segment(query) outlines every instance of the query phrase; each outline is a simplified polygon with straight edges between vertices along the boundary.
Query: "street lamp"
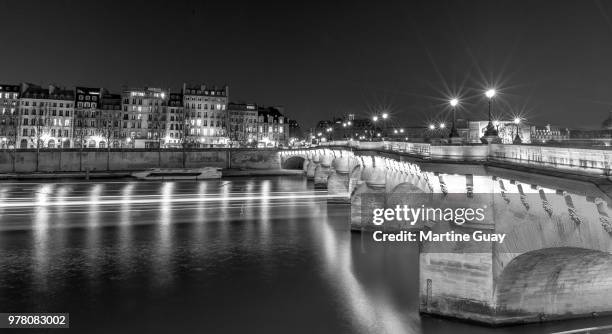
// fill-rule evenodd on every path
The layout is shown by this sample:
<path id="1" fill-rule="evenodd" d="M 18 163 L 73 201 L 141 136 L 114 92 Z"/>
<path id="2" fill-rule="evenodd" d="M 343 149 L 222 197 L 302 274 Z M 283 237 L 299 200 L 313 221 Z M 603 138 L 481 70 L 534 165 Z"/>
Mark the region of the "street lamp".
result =
<path id="1" fill-rule="evenodd" d="M 383 119 L 387 119 L 388 117 L 388 113 L 383 113 L 382 116 Z"/>
<path id="2" fill-rule="evenodd" d="M 519 135 L 519 125 L 521 121 L 522 120 L 518 117 L 517 116 L 514 120 L 514 122 L 516 125 L 516 135 L 513 141 L 513 144 L 522 144 L 522 140 Z"/>
<path id="3" fill-rule="evenodd" d="M 445 123 L 440 123 L 439 127 L 441 128 L 439 129 L 444 129 L 445 127 Z"/>
<path id="4" fill-rule="evenodd" d="M 489 99 L 488 102 L 488 122 L 487 127 L 485 133 L 485 137 L 496 137 L 498 136 L 498 132 L 495 128 L 492 122 L 492 113 L 491 111 L 492 101 L 496 94 L 496 90 L 494 89 L 490 89 L 485 92 L 486 97 Z"/>
<path id="5" fill-rule="evenodd" d="M 373 118 L 372 118 L 374 122 L 377 122 L 378 120 L 378 116 L 373 116 Z"/>
<path id="6" fill-rule="evenodd" d="M 430 130 L 435 130 L 435 125 L 434 124 L 430 124 L 429 127 Z"/>
<path id="7" fill-rule="evenodd" d="M 456 128 L 456 107 L 460 101 L 456 98 L 452 98 L 449 102 L 452 108 L 453 117 L 451 130 L 449 136 L 450 139 L 451 137 L 451 142 L 453 138 L 459 138 L 459 135 Z"/>

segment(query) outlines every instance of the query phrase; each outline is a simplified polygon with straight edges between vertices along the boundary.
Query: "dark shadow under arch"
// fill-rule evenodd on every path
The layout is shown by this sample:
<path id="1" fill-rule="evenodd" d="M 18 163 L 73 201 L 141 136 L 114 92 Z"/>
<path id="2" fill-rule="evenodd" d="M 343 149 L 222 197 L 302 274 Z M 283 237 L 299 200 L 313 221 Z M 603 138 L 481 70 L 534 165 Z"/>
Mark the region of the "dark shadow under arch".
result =
<path id="1" fill-rule="evenodd" d="M 287 159 L 283 162 L 282 167 L 284 169 L 290 169 L 299 170 L 303 169 L 304 161 L 306 160 L 302 157 L 298 156 L 294 156 Z"/>

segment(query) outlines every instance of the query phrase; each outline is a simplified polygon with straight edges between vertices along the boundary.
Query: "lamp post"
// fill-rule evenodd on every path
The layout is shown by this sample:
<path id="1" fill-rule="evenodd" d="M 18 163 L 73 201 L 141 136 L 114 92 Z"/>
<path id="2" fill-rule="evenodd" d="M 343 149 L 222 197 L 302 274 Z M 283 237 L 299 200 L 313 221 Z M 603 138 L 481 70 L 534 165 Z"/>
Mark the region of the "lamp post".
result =
<path id="1" fill-rule="evenodd" d="M 456 107 L 459 103 L 459 100 L 456 98 L 452 98 L 449 102 L 452 108 L 452 125 L 449 136 L 451 143 L 455 144 L 455 143 L 459 144 L 461 143 L 461 139 L 456 128 Z"/>
<path id="2" fill-rule="evenodd" d="M 327 139 L 327 140 L 331 141 L 332 139 L 332 134 L 331 134 L 333 130 L 333 128 L 332 127 L 328 127 L 326 130 L 327 134 L 328 132 Z"/>
<path id="3" fill-rule="evenodd" d="M 495 143 L 499 142 L 498 132 L 493 124 L 492 119 L 492 101 L 496 94 L 496 89 L 490 89 L 485 92 L 485 96 L 488 98 L 488 123 L 484 135 L 481 139 L 484 143 Z"/>
<path id="4" fill-rule="evenodd" d="M 389 114 L 387 112 L 383 112 L 381 116 L 382 116 L 383 122 L 383 127 L 382 131 L 384 137 L 385 136 L 387 135 L 387 119 L 389 118 Z"/>
<path id="5" fill-rule="evenodd" d="M 376 131 L 376 124 L 379 119 L 380 118 L 376 115 L 372 117 L 372 122 L 373 120 L 372 126 L 370 132 L 370 140 L 373 140 L 374 134 L 375 129 Z"/>
<path id="6" fill-rule="evenodd" d="M 513 140 L 513 144 L 522 144 L 522 140 L 519 135 L 519 125 L 521 121 L 522 120 L 518 117 L 517 116 L 514 120 L 514 122 L 516 125 L 516 135 L 514 139 Z"/>
<path id="7" fill-rule="evenodd" d="M 60 137 L 59 140 L 59 151 L 60 149 L 59 156 L 59 171 L 63 170 L 62 169 L 62 158 L 63 146 L 65 138 Z"/>

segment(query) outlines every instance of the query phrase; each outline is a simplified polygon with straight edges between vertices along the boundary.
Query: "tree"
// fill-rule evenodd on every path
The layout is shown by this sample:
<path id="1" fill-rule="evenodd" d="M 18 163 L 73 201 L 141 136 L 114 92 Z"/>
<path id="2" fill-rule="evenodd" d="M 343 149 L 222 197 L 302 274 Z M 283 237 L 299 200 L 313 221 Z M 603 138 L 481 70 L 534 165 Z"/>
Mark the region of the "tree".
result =
<path id="1" fill-rule="evenodd" d="M 76 138 L 75 143 L 78 143 L 80 149 L 79 156 L 79 171 L 82 171 L 82 162 L 83 148 L 85 140 L 86 134 L 86 124 L 85 111 L 82 109 L 75 109 L 74 114 L 74 137 Z"/>
<path id="2" fill-rule="evenodd" d="M 161 145 L 163 137 L 165 133 L 165 119 L 163 119 L 164 116 L 159 113 L 157 109 L 153 116 L 153 124 L 154 134 L 157 138 L 158 160 L 158 166 L 161 167 Z"/>
<path id="3" fill-rule="evenodd" d="M 180 142 L 182 149 L 182 167 L 185 168 L 186 166 L 186 151 L 188 144 L 187 140 L 190 130 L 189 122 L 188 121 L 186 117 L 184 117 L 179 121 L 183 121 L 179 124 L 181 124 L 181 129 L 179 130 L 182 130 L 181 135 Z"/>
<path id="4" fill-rule="evenodd" d="M 107 160 L 106 167 L 107 171 L 110 170 L 110 158 L 111 142 L 114 138 L 114 129 L 113 125 L 114 121 L 114 114 L 113 110 L 100 110 L 97 122 L 97 126 L 100 136 L 104 138 L 106 143 L 107 153 Z"/>
<path id="5" fill-rule="evenodd" d="M 30 141 L 36 145 L 36 171 L 39 172 L 39 162 L 40 150 L 41 146 L 44 146 L 43 141 L 44 137 L 48 136 L 47 129 L 48 131 L 48 126 L 46 116 L 47 112 L 47 108 L 45 104 L 44 109 L 39 109 L 36 116 L 32 121 L 35 122 L 34 127 L 35 125 L 34 133 L 30 133 Z"/>
<path id="6" fill-rule="evenodd" d="M 10 139 L 7 144 L 7 148 L 11 146 L 11 142 L 13 146 L 13 153 L 11 157 L 12 161 L 12 169 L 13 173 L 16 171 L 15 162 L 16 164 L 17 142 L 19 127 L 19 113 L 18 108 L 13 108 L 9 117 L 9 125 L 8 129 L 7 138 L 11 138 Z"/>

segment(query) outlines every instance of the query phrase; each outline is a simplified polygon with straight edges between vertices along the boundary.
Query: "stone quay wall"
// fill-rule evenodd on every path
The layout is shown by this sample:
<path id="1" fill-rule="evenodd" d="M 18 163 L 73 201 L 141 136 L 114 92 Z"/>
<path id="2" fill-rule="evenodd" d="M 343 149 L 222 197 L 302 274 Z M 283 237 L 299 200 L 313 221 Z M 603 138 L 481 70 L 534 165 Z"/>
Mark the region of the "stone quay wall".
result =
<path id="1" fill-rule="evenodd" d="M 281 169 L 278 150 L 272 149 L 189 149 L 185 151 L 170 149 L 155 150 L 137 149 L 113 149 L 109 151 L 102 149 L 63 149 L 65 150 L 51 149 L 42 150 L 37 154 L 36 150 L 0 150 L 0 173 L 69 172 L 98 171 L 133 171 L 151 168 L 190 168 L 210 167 L 256 169 Z"/>

